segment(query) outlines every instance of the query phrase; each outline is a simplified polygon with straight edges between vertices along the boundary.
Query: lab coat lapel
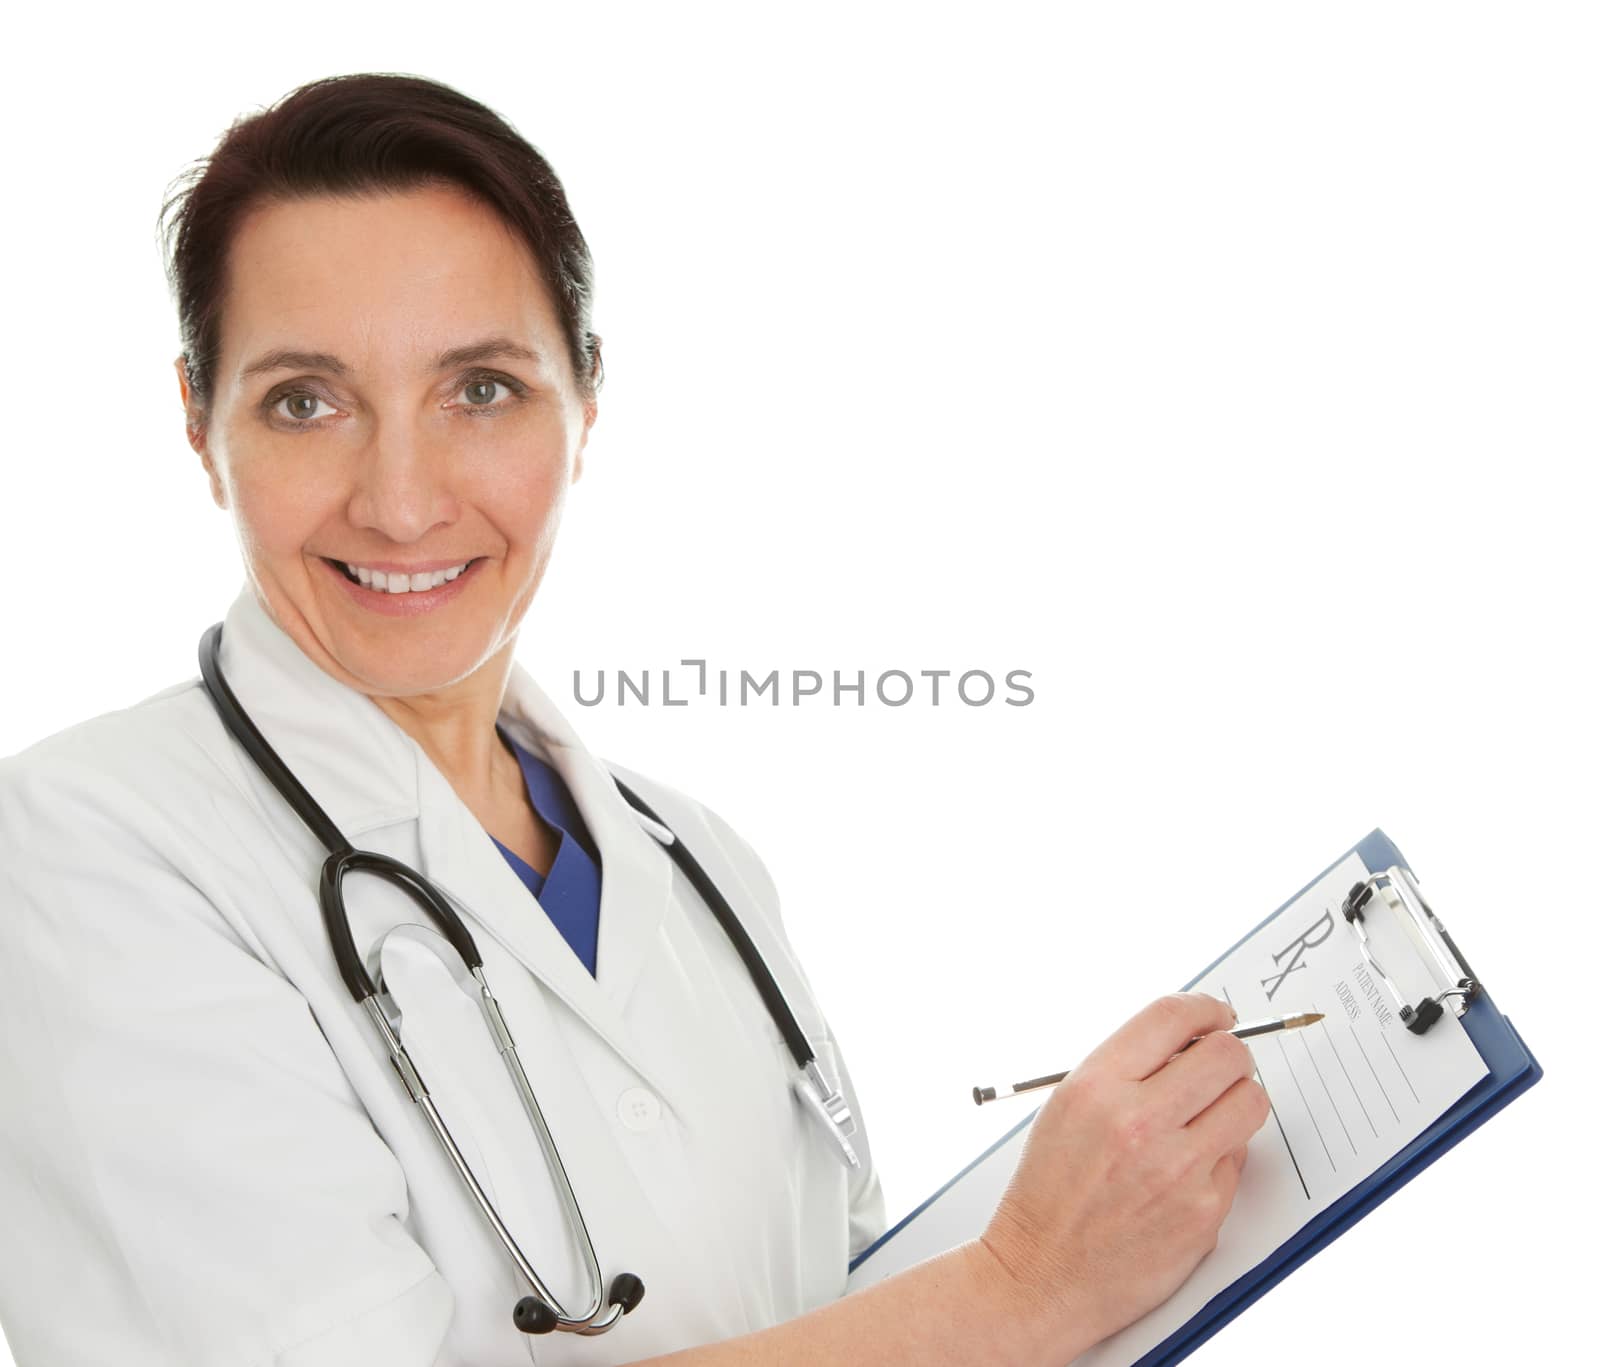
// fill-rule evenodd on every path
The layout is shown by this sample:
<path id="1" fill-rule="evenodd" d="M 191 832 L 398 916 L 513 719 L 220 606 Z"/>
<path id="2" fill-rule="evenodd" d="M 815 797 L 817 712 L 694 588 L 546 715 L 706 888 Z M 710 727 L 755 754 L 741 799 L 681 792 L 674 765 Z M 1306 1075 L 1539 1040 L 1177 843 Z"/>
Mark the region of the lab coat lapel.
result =
<path id="1" fill-rule="evenodd" d="M 643 831 L 608 811 L 594 781 L 578 778 L 586 764 L 557 747 L 548 756 L 569 785 L 600 850 L 602 865 L 597 978 L 588 971 L 494 845 L 491 838 L 431 763 L 419 765 L 419 834 L 423 872 L 459 905 L 470 910 L 480 925 L 666 1098 L 675 1098 L 670 1064 L 655 1055 L 628 1026 L 623 1010 L 627 989 L 656 933 L 664 908 L 670 876 L 666 857 Z M 504 713 L 501 722 L 519 743 L 528 743 Z"/>
<path id="2" fill-rule="evenodd" d="M 537 682 L 521 666 L 513 664 L 500 719 L 516 740 L 540 753 L 560 773 L 593 836 L 601 857 L 601 897 L 595 979 L 606 1000 L 619 1011 L 624 1009 L 646 959 L 656 944 L 672 883 L 670 855 L 643 828 L 635 811 L 623 798 L 607 766 L 589 750 Z"/>
<path id="3" fill-rule="evenodd" d="M 629 996 L 657 940 L 671 890 L 671 859 L 639 824 L 602 763 L 593 756 L 538 684 L 514 663 L 499 720 L 516 741 L 553 764 L 569 788 L 602 856 L 597 976 L 591 976 L 428 755 L 369 698 L 329 676 L 267 615 L 247 583 L 225 618 L 222 664 L 229 683 L 271 745 L 352 843 L 362 845 L 361 835 L 415 819 L 421 872 L 448 894 L 473 929 L 481 925 L 670 1103 L 679 1094 L 673 1061 L 662 1045 L 630 1032 L 624 1015 Z"/>
<path id="4" fill-rule="evenodd" d="M 420 749 L 371 699 L 334 679 L 309 658 L 266 612 L 247 583 L 229 609 L 224 624 L 220 663 L 230 686 L 269 744 L 352 844 L 363 833 L 413 819 L 416 814 L 416 770 Z"/>

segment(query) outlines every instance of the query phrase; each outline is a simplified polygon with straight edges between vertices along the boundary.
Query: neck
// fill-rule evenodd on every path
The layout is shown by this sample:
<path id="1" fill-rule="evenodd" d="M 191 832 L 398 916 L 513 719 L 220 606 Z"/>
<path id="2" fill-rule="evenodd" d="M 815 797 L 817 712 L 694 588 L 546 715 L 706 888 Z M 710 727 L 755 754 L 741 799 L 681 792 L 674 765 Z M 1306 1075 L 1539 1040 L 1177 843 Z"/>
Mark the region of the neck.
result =
<path id="1" fill-rule="evenodd" d="M 507 777 L 518 790 L 522 782 L 515 760 L 497 735 L 496 724 L 511 666 L 511 652 L 506 649 L 448 689 L 403 697 L 373 696 L 371 700 L 422 748 L 455 790 L 465 798 L 490 795 L 507 784 Z"/>

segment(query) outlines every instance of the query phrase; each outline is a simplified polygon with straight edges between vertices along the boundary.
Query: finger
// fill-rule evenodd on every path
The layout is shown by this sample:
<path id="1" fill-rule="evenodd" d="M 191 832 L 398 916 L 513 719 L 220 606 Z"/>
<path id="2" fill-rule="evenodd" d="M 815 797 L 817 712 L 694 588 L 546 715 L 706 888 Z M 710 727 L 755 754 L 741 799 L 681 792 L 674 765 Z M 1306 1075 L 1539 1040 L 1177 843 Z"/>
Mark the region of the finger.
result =
<path id="1" fill-rule="evenodd" d="M 1187 1123 L 1186 1130 L 1197 1139 L 1202 1155 L 1216 1159 L 1246 1144 L 1269 1115 L 1269 1104 L 1265 1090 L 1252 1076 L 1237 1081 L 1214 1102 Z"/>
<path id="2" fill-rule="evenodd" d="M 1146 1006 L 1098 1046 L 1090 1056 L 1124 1080 L 1140 1081 L 1151 1075 L 1194 1038 L 1216 1030 L 1228 1029 L 1237 1021 L 1229 1005 L 1204 993 L 1185 992 L 1164 996 Z"/>
<path id="3" fill-rule="evenodd" d="M 1240 1079 L 1252 1075 L 1255 1066 L 1249 1048 L 1225 1029 L 1207 1034 L 1156 1071 L 1145 1082 L 1162 1114 L 1176 1124 L 1186 1124 L 1213 1103 Z"/>
<path id="4" fill-rule="evenodd" d="M 1236 1161 L 1241 1176 L 1248 1160 L 1249 1150 L 1249 1145 L 1245 1144 L 1233 1151 L 1233 1156 Z"/>

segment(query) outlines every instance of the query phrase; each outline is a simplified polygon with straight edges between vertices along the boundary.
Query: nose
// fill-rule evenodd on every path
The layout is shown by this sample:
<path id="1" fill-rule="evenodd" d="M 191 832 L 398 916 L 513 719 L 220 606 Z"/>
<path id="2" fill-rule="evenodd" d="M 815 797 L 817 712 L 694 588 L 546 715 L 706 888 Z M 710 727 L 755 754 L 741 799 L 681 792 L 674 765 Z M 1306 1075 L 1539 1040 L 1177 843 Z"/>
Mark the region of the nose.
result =
<path id="1" fill-rule="evenodd" d="M 395 543 L 419 542 L 432 528 L 453 523 L 459 516 L 459 503 L 453 487 L 448 438 L 395 414 L 382 416 L 372 424 L 365 447 L 361 452 L 346 514 L 352 526 L 374 530 Z"/>

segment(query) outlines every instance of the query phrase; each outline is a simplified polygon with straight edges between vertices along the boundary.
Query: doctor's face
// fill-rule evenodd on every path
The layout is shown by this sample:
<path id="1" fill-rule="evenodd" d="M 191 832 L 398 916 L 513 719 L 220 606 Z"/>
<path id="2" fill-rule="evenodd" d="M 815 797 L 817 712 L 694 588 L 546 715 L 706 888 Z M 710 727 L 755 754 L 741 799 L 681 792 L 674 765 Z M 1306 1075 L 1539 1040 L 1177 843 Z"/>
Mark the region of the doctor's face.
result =
<path id="1" fill-rule="evenodd" d="M 233 514 L 248 574 L 271 616 L 326 672 L 369 695 L 402 696 L 433 691 L 457 682 L 509 646 L 542 578 L 596 409 L 580 397 L 556 311 L 526 247 L 493 211 L 453 186 L 393 194 L 302 199 L 263 205 L 246 217 L 231 245 L 212 412 L 192 438 L 210 475 L 214 500 Z"/>

